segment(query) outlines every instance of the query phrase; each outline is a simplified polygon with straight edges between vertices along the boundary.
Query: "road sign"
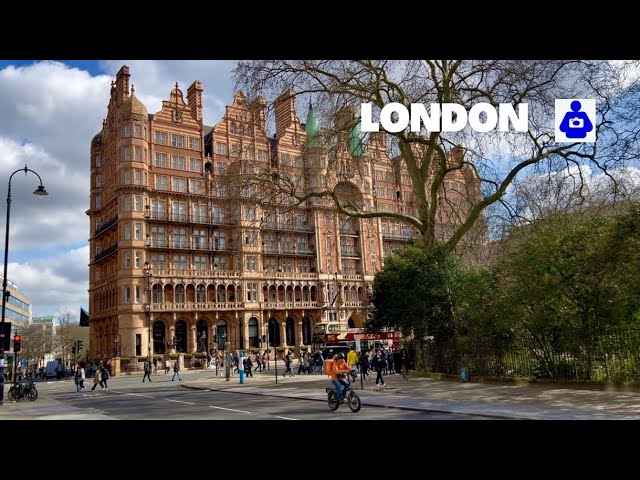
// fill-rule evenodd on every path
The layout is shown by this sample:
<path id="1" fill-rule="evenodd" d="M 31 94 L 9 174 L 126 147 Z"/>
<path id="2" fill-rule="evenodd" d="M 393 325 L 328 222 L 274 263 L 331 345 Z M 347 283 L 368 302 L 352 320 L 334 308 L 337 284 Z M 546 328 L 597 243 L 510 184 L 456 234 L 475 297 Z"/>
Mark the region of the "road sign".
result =
<path id="1" fill-rule="evenodd" d="M 355 335 L 355 339 L 356 347 L 355 347 L 357 352 L 361 352 L 361 346 L 360 335 Z"/>
<path id="2" fill-rule="evenodd" d="M 27 360 L 23 360 L 20 362 L 22 367 L 27 367 L 28 362 Z"/>

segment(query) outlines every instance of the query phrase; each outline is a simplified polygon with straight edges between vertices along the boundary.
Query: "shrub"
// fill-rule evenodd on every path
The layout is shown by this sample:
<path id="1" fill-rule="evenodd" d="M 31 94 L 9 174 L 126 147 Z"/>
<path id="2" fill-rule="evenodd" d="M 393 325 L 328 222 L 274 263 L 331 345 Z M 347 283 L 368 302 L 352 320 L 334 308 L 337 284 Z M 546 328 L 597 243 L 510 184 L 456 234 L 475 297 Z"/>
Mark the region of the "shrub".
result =
<path id="1" fill-rule="evenodd" d="M 130 361 L 130 357 L 120 357 L 120 359 L 121 363 L 128 362 Z"/>
<path id="2" fill-rule="evenodd" d="M 284 352 L 285 348 L 285 347 L 280 346 L 275 349 L 279 352 Z"/>

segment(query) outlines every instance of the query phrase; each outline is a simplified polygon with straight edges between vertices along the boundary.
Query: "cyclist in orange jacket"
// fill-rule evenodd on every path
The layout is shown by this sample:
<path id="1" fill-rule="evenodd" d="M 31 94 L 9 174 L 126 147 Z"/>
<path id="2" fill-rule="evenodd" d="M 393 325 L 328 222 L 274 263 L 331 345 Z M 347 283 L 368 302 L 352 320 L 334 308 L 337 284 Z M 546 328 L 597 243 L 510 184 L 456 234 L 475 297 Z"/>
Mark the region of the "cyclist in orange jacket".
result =
<path id="1" fill-rule="evenodd" d="M 342 396 L 343 386 L 346 387 L 350 384 L 343 379 L 346 378 L 346 375 L 351 372 L 351 368 L 347 365 L 343 354 L 340 353 L 335 356 L 331 369 L 331 378 L 332 382 L 336 389 L 336 399 L 338 403 L 342 403 Z"/>

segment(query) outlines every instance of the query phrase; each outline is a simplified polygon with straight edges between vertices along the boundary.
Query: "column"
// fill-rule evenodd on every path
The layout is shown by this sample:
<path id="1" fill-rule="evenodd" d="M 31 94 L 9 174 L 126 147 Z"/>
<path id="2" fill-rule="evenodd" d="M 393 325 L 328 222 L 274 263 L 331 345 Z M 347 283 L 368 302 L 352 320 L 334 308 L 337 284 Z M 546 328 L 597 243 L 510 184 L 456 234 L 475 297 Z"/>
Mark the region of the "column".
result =
<path id="1" fill-rule="evenodd" d="M 286 315 L 285 318 L 280 325 L 281 331 L 281 346 L 284 346 L 286 343 Z"/>
<path id="2" fill-rule="evenodd" d="M 249 335 L 248 320 L 246 317 L 243 321 L 243 327 L 242 325 L 243 331 L 243 335 L 244 343 L 243 348 L 246 350 L 250 349 L 249 348 L 249 339 L 248 337 Z"/>
<path id="3" fill-rule="evenodd" d="M 295 338 L 296 346 L 300 346 L 303 344 L 302 339 L 302 320 L 297 321 L 297 328 L 295 332 Z"/>
<path id="4" fill-rule="evenodd" d="M 194 324 L 190 326 L 190 344 L 188 344 L 187 349 L 189 352 L 193 353 L 197 351 L 196 327 L 196 326 Z"/>

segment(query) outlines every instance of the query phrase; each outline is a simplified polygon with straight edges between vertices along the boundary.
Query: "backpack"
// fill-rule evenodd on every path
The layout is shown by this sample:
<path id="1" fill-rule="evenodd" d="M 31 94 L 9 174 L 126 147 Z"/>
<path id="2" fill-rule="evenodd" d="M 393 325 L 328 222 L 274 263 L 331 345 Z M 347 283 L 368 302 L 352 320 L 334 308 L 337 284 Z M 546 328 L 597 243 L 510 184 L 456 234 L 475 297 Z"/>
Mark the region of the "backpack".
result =
<path id="1" fill-rule="evenodd" d="M 323 371 L 325 375 L 331 375 L 331 372 L 334 360 L 332 359 L 328 359 L 324 361 L 324 367 Z"/>

